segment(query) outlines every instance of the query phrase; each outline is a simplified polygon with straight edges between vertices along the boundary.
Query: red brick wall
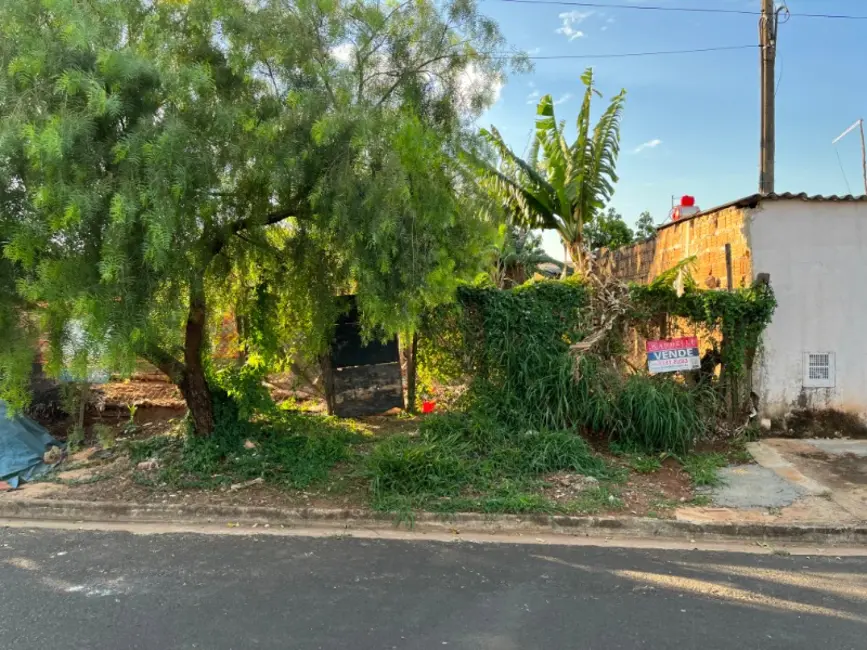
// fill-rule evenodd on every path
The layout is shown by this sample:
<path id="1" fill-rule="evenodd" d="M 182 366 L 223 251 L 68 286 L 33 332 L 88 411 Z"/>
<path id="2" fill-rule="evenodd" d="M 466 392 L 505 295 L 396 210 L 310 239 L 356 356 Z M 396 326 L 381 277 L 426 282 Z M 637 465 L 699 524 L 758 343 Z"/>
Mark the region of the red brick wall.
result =
<path id="1" fill-rule="evenodd" d="M 731 248 L 733 288 L 737 288 L 751 285 L 752 279 L 751 255 L 745 232 L 745 210 L 733 206 L 661 228 L 655 239 L 613 251 L 605 251 L 600 257 L 600 262 L 603 266 L 609 263 L 615 276 L 629 282 L 647 283 L 689 256 L 696 256 L 696 263 L 690 271 L 701 288 L 726 288 L 727 280 L 725 245 L 729 244 Z"/>

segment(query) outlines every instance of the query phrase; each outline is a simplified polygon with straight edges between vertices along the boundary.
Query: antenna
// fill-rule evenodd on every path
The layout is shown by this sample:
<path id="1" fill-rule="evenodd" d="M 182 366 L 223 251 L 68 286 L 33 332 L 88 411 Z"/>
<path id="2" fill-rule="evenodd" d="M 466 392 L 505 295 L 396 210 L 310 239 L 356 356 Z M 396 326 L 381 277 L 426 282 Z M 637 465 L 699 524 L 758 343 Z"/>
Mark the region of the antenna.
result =
<path id="1" fill-rule="evenodd" d="M 834 146 L 850 133 L 857 128 L 860 128 L 862 159 L 862 170 L 865 189 L 865 194 L 867 194 L 867 146 L 865 146 L 864 120 L 863 118 L 858 120 L 831 142 Z"/>

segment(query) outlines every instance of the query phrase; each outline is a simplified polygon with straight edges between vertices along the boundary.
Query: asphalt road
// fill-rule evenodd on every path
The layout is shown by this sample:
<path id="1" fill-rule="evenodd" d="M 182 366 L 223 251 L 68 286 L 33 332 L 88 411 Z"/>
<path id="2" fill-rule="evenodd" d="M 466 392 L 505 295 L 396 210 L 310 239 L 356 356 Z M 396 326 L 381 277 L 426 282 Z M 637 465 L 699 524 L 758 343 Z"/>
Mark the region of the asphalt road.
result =
<path id="1" fill-rule="evenodd" d="M 785 557 L 722 553 L 598 548 L 249 536 L 164 535 L 0 529 L 0 647 L 17 649 L 209 649 L 477 649 L 481 650 L 570 649 L 830 650 L 867 648 L 867 559 Z"/>

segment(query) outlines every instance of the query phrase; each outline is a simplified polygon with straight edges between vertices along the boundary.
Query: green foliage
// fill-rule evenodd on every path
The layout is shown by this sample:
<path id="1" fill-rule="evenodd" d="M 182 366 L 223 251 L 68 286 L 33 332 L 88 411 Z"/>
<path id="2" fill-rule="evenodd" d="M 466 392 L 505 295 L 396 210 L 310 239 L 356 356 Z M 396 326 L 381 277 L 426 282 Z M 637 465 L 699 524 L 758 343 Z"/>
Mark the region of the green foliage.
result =
<path id="1" fill-rule="evenodd" d="M 621 448 L 648 453 L 665 452 L 680 454 L 687 452 L 697 440 L 707 431 L 708 423 L 705 411 L 713 401 L 713 393 L 699 389 L 689 389 L 670 377 L 665 376 L 651 377 L 640 375 L 634 375 L 626 379 L 617 395 L 614 416 L 615 420 L 610 429 L 612 438 L 618 442 Z"/>
<path id="2" fill-rule="evenodd" d="M 99 444 L 103 449 L 108 450 L 112 449 L 115 445 L 116 439 L 116 431 L 114 427 L 102 423 L 93 424 L 93 432 Z"/>
<path id="3" fill-rule="evenodd" d="M 396 436 L 377 445 L 365 462 L 366 472 L 370 479 L 375 508 L 394 509 L 401 503 L 440 510 L 462 509 L 504 512 L 543 511 L 551 506 L 541 496 L 528 493 L 531 487 L 539 487 L 539 477 L 547 473 L 566 470 L 602 478 L 612 478 L 616 475 L 601 458 L 595 455 L 582 438 L 569 431 L 520 429 L 499 420 L 496 416 L 474 411 L 470 413 L 449 413 L 432 416 L 423 421 L 419 438 Z"/>
<path id="4" fill-rule="evenodd" d="M 659 471 L 662 467 L 661 457 L 657 456 L 653 456 L 637 454 L 631 456 L 628 460 L 630 468 L 639 473 L 646 474 L 650 474 Z"/>
<path id="5" fill-rule="evenodd" d="M 420 364 L 424 367 L 433 365 L 447 368 L 449 374 L 470 381 L 466 402 L 496 413 L 505 420 L 529 428 L 566 429 L 575 423 L 572 397 L 575 389 L 572 358 L 569 353 L 569 345 L 583 339 L 584 329 L 581 311 L 588 299 L 582 284 L 569 281 L 540 281 L 505 291 L 490 288 L 462 287 L 458 293 L 458 304 L 433 312 L 425 324 L 420 349 Z"/>
<path id="6" fill-rule="evenodd" d="M 653 217 L 649 211 L 643 211 L 636 222 L 635 237 L 636 242 L 644 241 L 655 238 L 657 234 L 656 226 Z"/>
<path id="7" fill-rule="evenodd" d="M 75 321 L 105 367 L 129 372 L 137 355 L 146 357 L 177 382 L 207 364 L 208 346 L 195 331 L 184 341 L 185 322 L 221 324 L 226 312 L 238 316 L 245 353 L 276 366 L 301 349 L 313 357 L 324 348 L 334 313 L 331 296 L 356 292 L 368 332 L 412 330 L 422 310 L 451 299 L 458 281 L 480 272 L 495 233 L 487 205 L 456 154 L 477 149 L 470 123 L 489 103 L 508 66 L 524 69 L 524 60 L 500 57 L 504 43 L 495 23 L 479 14 L 472 0 L 380 4 L 359 0 L 289 3 L 278 0 L 92 0 L 9 0 L 0 2 L 0 318 L 5 340 L 0 343 L 0 394 L 23 404 L 23 372 L 29 370 L 27 346 L 6 344 L 26 335 L 21 309 L 34 310 L 55 367 Z"/>
<path id="8" fill-rule="evenodd" d="M 262 478 L 266 483 L 289 488 L 302 489 L 312 484 L 324 481 L 337 463 L 352 459 L 351 443 L 360 440 L 360 434 L 351 427 L 329 418 L 284 411 L 277 411 L 252 423 L 238 418 L 238 407 L 223 396 L 216 400 L 217 425 L 212 436 L 205 438 L 195 436 L 154 438 L 143 442 L 134 442 L 129 445 L 131 459 L 134 463 L 152 458 L 159 460 L 160 466 L 157 482 L 176 488 L 203 487 L 208 488 Z"/>
<path id="9" fill-rule="evenodd" d="M 718 470 L 726 466 L 727 462 L 726 455 L 719 453 L 704 453 L 700 454 L 696 453 L 684 457 L 681 461 L 684 469 L 690 476 L 695 486 L 713 486 L 721 484 L 721 480 L 718 474 Z"/>
<path id="10" fill-rule="evenodd" d="M 424 330 L 420 357 L 422 366 L 441 365 L 457 380 L 469 383 L 461 404 L 468 413 L 486 412 L 515 427 L 530 429 L 574 430 L 578 427 L 607 434 L 611 440 L 632 451 L 685 453 L 706 429 L 705 407 L 710 395 L 689 388 L 669 377 L 633 376 L 625 379 L 604 360 L 594 356 L 582 356 L 576 374 L 576 361 L 569 348 L 585 336 L 584 313 L 588 295 L 584 286 L 571 280 L 535 282 L 509 291 L 480 288 L 462 288 L 457 306 L 435 312 Z"/>
<path id="11" fill-rule="evenodd" d="M 771 320 L 777 304 L 771 287 L 763 284 L 731 291 L 699 290 L 687 274 L 683 293 L 679 297 L 672 284 L 675 276 L 684 269 L 677 267 L 670 272 L 660 275 L 651 285 L 631 287 L 632 299 L 635 306 L 634 320 L 638 322 L 649 322 L 657 315 L 664 314 L 689 320 L 693 324 L 705 327 L 708 331 L 717 332 L 722 336 L 721 359 L 726 372 L 739 375 L 744 372 L 749 351 L 757 347 L 761 335 Z"/>
<path id="12" fill-rule="evenodd" d="M 560 264 L 546 254 L 542 246 L 541 236 L 529 231 L 512 226 L 502 226 L 503 240 L 496 250 L 496 257 L 491 274 L 491 280 L 495 286 L 502 289 L 517 286 L 532 278 L 539 270 L 540 265 L 544 263 Z"/>
<path id="13" fill-rule="evenodd" d="M 76 424 L 68 432 L 66 441 L 67 449 L 71 452 L 79 451 L 84 445 L 85 432 L 82 426 Z"/>
<path id="14" fill-rule="evenodd" d="M 546 94 L 538 104 L 535 137 L 529 159 L 524 161 L 509 148 L 495 127 L 481 132 L 501 159 L 501 169 L 486 162 L 477 162 L 481 177 L 494 197 L 506 206 L 515 223 L 528 228 L 540 228 L 557 230 L 579 269 L 583 267 L 584 249 L 584 225 L 594 219 L 610 201 L 618 178 L 615 169 L 620 147 L 620 121 L 625 101 L 625 90 L 614 96 L 595 126 L 591 128 L 591 107 L 593 96 L 601 94 L 595 89 L 592 69 L 587 69 L 581 78 L 585 86 L 584 98 L 576 120 L 576 140 L 570 144 L 566 141 L 563 123 L 556 121 L 553 98 Z"/>
<path id="15" fill-rule="evenodd" d="M 599 211 L 590 221 L 585 224 L 585 238 L 587 247 L 591 250 L 606 248 L 610 250 L 614 250 L 634 242 L 635 234 L 623 220 L 622 216 L 610 206 L 606 212 Z"/>

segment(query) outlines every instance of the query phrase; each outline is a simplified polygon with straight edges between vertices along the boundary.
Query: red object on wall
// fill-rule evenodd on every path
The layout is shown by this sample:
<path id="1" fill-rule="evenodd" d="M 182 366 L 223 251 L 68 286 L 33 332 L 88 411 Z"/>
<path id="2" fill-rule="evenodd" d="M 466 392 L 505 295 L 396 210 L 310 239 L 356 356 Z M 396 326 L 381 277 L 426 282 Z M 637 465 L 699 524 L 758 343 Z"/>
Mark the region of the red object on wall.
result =
<path id="1" fill-rule="evenodd" d="M 680 204 L 672 209 L 670 215 L 671 221 L 677 221 L 683 218 L 695 215 L 700 212 L 700 208 L 695 205 L 695 197 L 688 195 L 681 196 Z"/>
<path id="2" fill-rule="evenodd" d="M 422 405 L 422 413 L 427 414 L 433 413 L 435 409 L 436 403 L 432 401 L 424 401 Z"/>

